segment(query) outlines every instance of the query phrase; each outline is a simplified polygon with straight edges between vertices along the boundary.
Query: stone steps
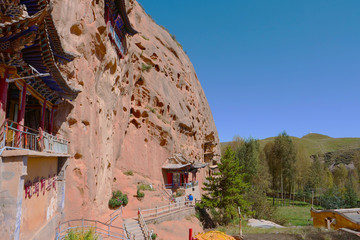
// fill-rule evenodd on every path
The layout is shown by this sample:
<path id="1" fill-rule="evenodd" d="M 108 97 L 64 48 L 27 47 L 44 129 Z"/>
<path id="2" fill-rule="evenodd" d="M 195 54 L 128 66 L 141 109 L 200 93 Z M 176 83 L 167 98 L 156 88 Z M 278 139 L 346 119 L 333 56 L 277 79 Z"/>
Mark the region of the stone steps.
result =
<path id="1" fill-rule="evenodd" d="M 146 240 L 143 232 L 138 221 L 133 219 L 126 219 L 124 220 L 124 224 L 126 228 L 126 229 L 131 235 L 131 240 L 133 240 L 132 237 L 135 236 L 135 240 Z"/>

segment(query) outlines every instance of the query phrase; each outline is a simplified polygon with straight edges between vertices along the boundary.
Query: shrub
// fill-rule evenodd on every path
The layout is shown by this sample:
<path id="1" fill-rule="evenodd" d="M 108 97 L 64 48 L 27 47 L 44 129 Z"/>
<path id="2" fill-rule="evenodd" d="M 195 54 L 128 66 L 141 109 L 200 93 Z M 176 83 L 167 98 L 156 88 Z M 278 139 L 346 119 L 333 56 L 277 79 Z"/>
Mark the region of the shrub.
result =
<path id="1" fill-rule="evenodd" d="M 123 206 L 126 206 L 128 203 L 128 198 L 126 194 L 124 194 L 123 197 L 122 201 L 123 199 Z"/>
<path id="2" fill-rule="evenodd" d="M 145 193 L 140 191 L 140 189 L 137 189 L 137 198 L 144 198 L 145 194 Z"/>
<path id="3" fill-rule="evenodd" d="M 149 71 L 152 67 L 152 65 L 148 65 L 143 63 L 142 64 L 141 70 L 144 71 Z"/>
<path id="4" fill-rule="evenodd" d="M 157 234 L 153 233 L 151 235 L 151 239 L 154 240 L 157 238 Z"/>
<path id="5" fill-rule="evenodd" d="M 140 184 L 138 187 L 139 190 L 146 191 L 154 191 L 154 190 L 150 185 L 144 184 Z"/>
<path id="6" fill-rule="evenodd" d="M 113 191 L 112 196 L 113 197 L 109 200 L 109 204 L 108 202 L 110 208 L 116 208 L 122 206 L 126 206 L 128 203 L 128 198 L 126 194 L 122 194 L 121 191 Z"/>
<path id="7" fill-rule="evenodd" d="M 95 234 L 94 230 L 91 229 L 87 231 L 80 230 L 82 231 L 76 231 L 72 230 L 66 235 L 64 239 L 67 240 L 97 240 L 99 239 L 97 235 Z"/>
<path id="8" fill-rule="evenodd" d="M 133 176 L 134 174 L 132 170 L 129 170 L 123 173 L 127 176 Z"/>
<path id="9" fill-rule="evenodd" d="M 180 197 L 184 195 L 184 192 L 180 191 L 177 191 L 175 197 Z"/>

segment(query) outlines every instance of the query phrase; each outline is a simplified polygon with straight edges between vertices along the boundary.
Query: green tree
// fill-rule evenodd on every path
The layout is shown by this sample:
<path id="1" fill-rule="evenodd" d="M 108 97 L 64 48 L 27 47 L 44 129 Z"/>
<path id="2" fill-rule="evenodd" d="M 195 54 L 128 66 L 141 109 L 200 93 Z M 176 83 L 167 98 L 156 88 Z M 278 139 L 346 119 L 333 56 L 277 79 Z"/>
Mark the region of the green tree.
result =
<path id="1" fill-rule="evenodd" d="M 326 209 L 336 209 L 341 208 L 344 206 L 344 202 L 339 191 L 338 191 L 336 187 L 335 187 L 327 190 L 321 198 L 321 205 Z"/>
<path id="2" fill-rule="evenodd" d="M 345 188 L 346 182 L 347 184 L 348 176 L 348 171 L 345 165 L 341 163 L 342 164 L 337 165 L 333 171 L 334 180 L 334 184 L 336 185 L 341 194 L 344 194 L 346 189 Z"/>
<path id="3" fill-rule="evenodd" d="M 349 179 L 345 187 L 344 200 L 346 209 L 347 208 L 353 208 L 357 207 L 357 203 L 358 199 L 357 195 L 353 187 L 352 180 L 350 176 Z"/>
<path id="4" fill-rule="evenodd" d="M 244 194 L 248 186 L 243 180 L 244 174 L 241 173 L 241 167 L 239 166 L 239 162 L 234 151 L 229 146 L 225 152 L 219 164 L 218 163 L 219 172 L 211 176 L 207 177 L 203 189 L 205 192 L 202 197 L 202 202 L 199 207 L 204 207 L 212 210 L 218 219 L 214 219 L 221 225 L 225 225 L 230 222 L 233 218 L 237 216 L 237 207 L 239 206 L 245 212 L 247 211 L 249 203 L 244 199 Z"/>
<path id="5" fill-rule="evenodd" d="M 273 142 L 268 142 L 265 146 L 263 150 L 267 164 L 271 178 L 271 183 L 273 191 L 273 205 L 275 205 L 275 192 L 279 189 L 278 185 L 278 181 L 277 181 L 280 175 L 280 170 L 281 170 L 279 166 L 280 162 L 279 160 L 274 154 L 273 147 L 274 149 L 274 142 L 272 141 Z"/>
<path id="6" fill-rule="evenodd" d="M 245 182 L 249 183 L 253 185 L 255 176 L 258 174 L 259 166 L 259 156 L 260 148 L 259 141 L 252 138 L 248 138 L 250 139 L 243 140 L 243 144 L 240 146 L 236 152 L 237 158 L 238 156 L 240 166 L 241 168 L 241 172 L 245 174 L 244 178 Z"/>
<path id="7" fill-rule="evenodd" d="M 295 146 L 290 136 L 285 132 L 283 132 L 277 136 L 272 144 L 270 143 L 267 144 L 264 149 L 265 153 L 268 163 L 269 169 L 273 179 L 273 186 L 274 190 L 280 190 L 283 196 L 284 189 L 287 189 L 290 194 L 294 186 L 295 174 L 296 151 Z"/>
<path id="8" fill-rule="evenodd" d="M 311 159 L 305 149 L 302 145 L 297 145 L 296 149 L 297 153 L 296 153 L 295 174 L 295 179 L 297 187 L 297 190 L 303 192 L 304 190 L 305 185 L 308 180 L 310 176 L 311 163 Z"/>

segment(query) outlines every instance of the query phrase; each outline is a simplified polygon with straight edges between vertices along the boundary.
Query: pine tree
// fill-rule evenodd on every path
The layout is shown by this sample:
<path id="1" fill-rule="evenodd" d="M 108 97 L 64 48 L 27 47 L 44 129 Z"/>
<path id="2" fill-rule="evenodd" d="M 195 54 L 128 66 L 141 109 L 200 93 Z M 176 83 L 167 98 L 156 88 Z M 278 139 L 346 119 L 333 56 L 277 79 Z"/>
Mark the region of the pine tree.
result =
<path id="1" fill-rule="evenodd" d="M 207 177 L 207 182 L 204 183 L 205 187 L 203 189 L 205 192 L 202 197 L 201 207 L 212 209 L 218 219 L 215 219 L 222 225 L 226 224 L 235 217 L 237 216 L 237 208 L 241 207 L 242 211 L 246 212 L 249 204 L 244 199 L 244 194 L 248 186 L 243 180 L 244 175 L 241 171 L 241 167 L 239 166 L 239 162 L 234 151 L 228 146 L 219 164 L 218 163 L 219 173 L 212 175 L 214 176 Z"/>

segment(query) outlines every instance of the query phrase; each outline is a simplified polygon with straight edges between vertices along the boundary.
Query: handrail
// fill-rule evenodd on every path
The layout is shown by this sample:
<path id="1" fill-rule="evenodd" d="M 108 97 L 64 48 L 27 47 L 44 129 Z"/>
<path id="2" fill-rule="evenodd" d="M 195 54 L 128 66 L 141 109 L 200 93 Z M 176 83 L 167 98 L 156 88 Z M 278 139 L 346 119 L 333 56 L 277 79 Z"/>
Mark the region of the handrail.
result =
<path id="1" fill-rule="evenodd" d="M 185 183 L 179 184 L 181 185 L 169 184 L 164 184 L 166 190 L 167 189 L 178 188 L 182 189 L 186 189 L 191 188 L 195 186 L 198 186 L 198 181 L 194 181 L 196 182 Z"/>
<path id="2" fill-rule="evenodd" d="M 34 132 L 35 133 L 40 133 L 36 130 L 31 128 L 18 123 L 9 119 L 7 119 L 5 120 L 9 123 L 15 124 L 15 125 L 23 127 L 24 129 L 28 129 Z"/>
<path id="3" fill-rule="evenodd" d="M 123 211 L 123 206 L 120 206 L 120 208 L 116 210 L 110 214 L 109 215 L 110 219 L 109 221 L 111 225 L 113 221 L 120 215 L 122 215 Z"/>
<path id="4" fill-rule="evenodd" d="M 138 220 L 140 227 L 144 234 L 146 240 L 151 240 L 151 235 L 149 231 L 143 216 L 142 216 L 140 208 L 139 207 L 138 214 Z"/>
<path id="5" fill-rule="evenodd" d="M 124 232 L 125 236 L 129 239 L 131 238 L 131 234 L 129 232 L 126 228 L 126 226 L 127 225 L 123 224 Z"/>
<path id="6" fill-rule="evenodd" d="M 116 239 L 129 240 L 130 240 L 128 237 L 129 235 L 126 229 L 108 224 L 102 222 L 97 220 L 81 219 L 73 219 L 62 223 L 57 227 L 56 236 L 56 240 L 61 240 L 65 238 L 69 231 L 73 230 L 78 231 L 82 231 L 85 229 L 94 229 L 95 233 L 107 237 L 111 237 Z M 124 234 L 120 233 L 119 232 L 124 232 Z M 118 232 L 114 232 L 117 230 L 118 230 Z"/>
<path id="7" fill-rule="evenodd" d="M 29 127 L 23 125 L 8 119 L 7 118 L 1 126 L 0 131 L 0 144 L 1 154 L 4 149 L 26 149 L 36 151 L 41 151 L 53 153 L 64 154 L 68 154 L 68 147 L 69 141 L 62 137 L 49 134 L 44 131 L 38 131 Z"/>
<path id="8" fill-rule="evenodd" d="M 186 208 L 193 207 L 193 205 L 192 201 L 179 201 L 181 202 L 174 203 L 170 203 L 167 205 L 165 205 L 158 207 L 153 208 L 140 210 L 142 211 L 142 216 L 145 218 L 152 217 L 156 217 L 154 218 L 161 216 L 165 214 L 168 214 L 182 210 Z"/>
<path id="9" fill-rule="evenodd" d="M 172 198 L 172 194 L 167 191 L 163 184 L 158 184 L 159 187 L 161 191 L 164 196 L 164 197 L 169 199 Z"/>

